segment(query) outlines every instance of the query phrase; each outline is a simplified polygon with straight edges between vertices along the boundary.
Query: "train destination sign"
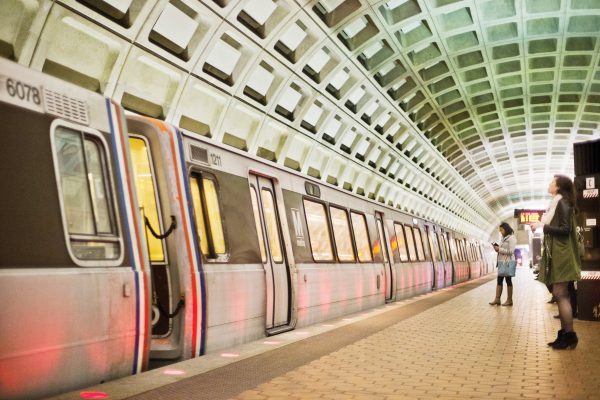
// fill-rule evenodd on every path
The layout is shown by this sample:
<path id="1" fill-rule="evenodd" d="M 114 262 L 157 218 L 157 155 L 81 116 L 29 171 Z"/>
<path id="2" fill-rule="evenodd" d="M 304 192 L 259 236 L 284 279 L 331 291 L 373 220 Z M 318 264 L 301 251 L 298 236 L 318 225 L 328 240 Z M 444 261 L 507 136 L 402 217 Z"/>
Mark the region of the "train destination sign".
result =
<path id="1" fill-rule="evenodd" d="M 519 224 L 527 224 L 534 223 L 540 221 L 542 216 L 545 212 L 545 210 L 537 210 L 519 209 L 515 209 L 515 218 L 517 218 Z"/>

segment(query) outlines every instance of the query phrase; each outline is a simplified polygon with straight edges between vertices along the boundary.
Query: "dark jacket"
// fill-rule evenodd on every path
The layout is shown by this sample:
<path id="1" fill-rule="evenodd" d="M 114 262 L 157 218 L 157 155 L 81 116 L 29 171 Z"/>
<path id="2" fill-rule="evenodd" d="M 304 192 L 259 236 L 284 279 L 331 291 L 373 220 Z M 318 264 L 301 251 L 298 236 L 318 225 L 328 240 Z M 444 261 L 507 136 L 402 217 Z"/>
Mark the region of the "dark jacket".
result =
<path id="1" fill-rule="evenodd" d="M 566 199 L 561 199 L 557 205 L 554 216 L 550 224 L 544 225 L 544 252 L 542 256 L 542 267 L 540 270 L 539 280 L 547 284 L 579 280 L 581 275 L 581 266 L 578 252 L 576 235 L 575 210 Z M 549 265 L 548 272 L 546 270 L 545 265 Z"/>

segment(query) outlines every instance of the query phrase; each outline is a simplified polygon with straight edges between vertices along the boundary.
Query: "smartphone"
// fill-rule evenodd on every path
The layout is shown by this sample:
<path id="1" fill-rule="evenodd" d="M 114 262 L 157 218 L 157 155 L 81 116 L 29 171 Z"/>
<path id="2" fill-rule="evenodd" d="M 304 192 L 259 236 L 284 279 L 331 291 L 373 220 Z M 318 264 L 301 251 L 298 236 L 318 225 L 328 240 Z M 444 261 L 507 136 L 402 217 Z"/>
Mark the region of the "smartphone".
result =
<path id="1" fill-rule="evenodd" d="M 490 244 L 492 244 L 492 246 L 499 246 L 498 243 L 494 242 Z"/>

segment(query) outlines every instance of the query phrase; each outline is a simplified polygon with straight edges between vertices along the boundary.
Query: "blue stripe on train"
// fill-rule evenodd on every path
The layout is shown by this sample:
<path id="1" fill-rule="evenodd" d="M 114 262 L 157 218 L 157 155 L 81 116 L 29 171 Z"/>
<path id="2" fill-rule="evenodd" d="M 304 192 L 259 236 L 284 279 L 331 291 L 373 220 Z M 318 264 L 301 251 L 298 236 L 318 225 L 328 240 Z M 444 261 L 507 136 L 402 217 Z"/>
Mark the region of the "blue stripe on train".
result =
<path id="1" fill-rule="evenodd" d="M 124 241 L 129 251 L 130 258 L 134 275 L 135 286 L 136 314 L 136 318 L 134 352 L 134 356 L 132 374 L 137 374 L 138 364 L 140 333 L 140 287 L 139 283 L 140 275 L 135 263 L 134 250 L 126 211 L 122 219 L 122 223 L 124 231 Z M 113 115 L 111 108 L 111 100 L 106 98 L 106 105 L 109 118 L 109 123 L 111 135 L 111 142 L 117 171 L 121 170 L 119 162 L 117 143 L 115 142 L 119 139 L 115 133 L 112 119 Z M 125 200 L 123 180 L 120 171 L 116 175 L 118 190 L 118 200 L 122 211 L 126 210 L 127 204 Z"/>
<path id="2" fill-rule="evenodd" d="M 193 217 L 194 213 L 192 197 L 188 179 L 184 179 L 187 177 L 184 158 L 183 143 L 180 131 L 176 127 L 172 127 L 175 131 L 176 135 L 179 154 L 181 155 L 180 166 L 183 176 L 188 214 L 190 217 L 190 230 L 192 234 L 193 240 L 192 244 L 195 248 L 195 254 L 196 262 L 200 283 L 201 319 L 200 348 L 198 356 L 205 355 L 206 322 L 206 307 L 205 284 L 202 264 L 200 254 L 200 250 L 197 245 L 199 241 L 197 236 L 196 223 Z"/>

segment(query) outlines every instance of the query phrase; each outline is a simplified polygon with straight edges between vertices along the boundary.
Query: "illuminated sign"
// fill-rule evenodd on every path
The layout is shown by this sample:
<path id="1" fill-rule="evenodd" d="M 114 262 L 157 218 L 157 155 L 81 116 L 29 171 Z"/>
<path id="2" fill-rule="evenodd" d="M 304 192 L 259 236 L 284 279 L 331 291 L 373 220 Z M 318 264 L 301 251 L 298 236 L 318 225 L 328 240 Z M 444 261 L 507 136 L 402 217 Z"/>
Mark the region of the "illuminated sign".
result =
<path id="1" fill-rule="evenodd" d="M 515 216 L 518 220 L 518 224 L 528 224 L 538 222 L 540 221 L 542 216 L 545 212 L 545 210 L 521 210 L 517 209 L 515 212 Z"/>

